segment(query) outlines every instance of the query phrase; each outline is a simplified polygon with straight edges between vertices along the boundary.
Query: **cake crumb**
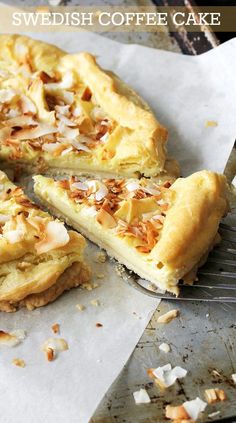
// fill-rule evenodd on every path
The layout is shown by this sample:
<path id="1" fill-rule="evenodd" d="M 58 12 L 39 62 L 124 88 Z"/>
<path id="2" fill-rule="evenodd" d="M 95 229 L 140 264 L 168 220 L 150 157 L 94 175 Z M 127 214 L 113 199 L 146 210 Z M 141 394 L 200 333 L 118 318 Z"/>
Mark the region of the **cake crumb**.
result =
<path id="1" fill-rule="evenodd" d="M 13 364 L 18 367 L 24 368 L 25 366 L 25 361 L 22 359 L 16 358 L 12 360 L 12 364 Z"/>
<path id="2" fill-rule="evenodd" d="M 46 357 L 48 361 L 53 361 L 55 356 L 54 351 L 52 348 L 48 347 L 45 352 L 46 353 Z"/>
<path id="3" fill-rule="evenodd" d="M 97 253 L 95 257 L 95 262 L 100 263 L 105 263 L 107 259 L 107 256 L 105 252 L 101 251 Z"/>
<path id="4" fill-rule="evenodd" d="M 169 323 L 174 319 L 180 315 L 179 310 L 175 309 L 171 310 L 164 314 L 160 316 L 159 317 L 157 320 L 158 323 Z"/>
<path id="5" fill-rule="evenodd" d="M 99 279 L 103 279 L 105 275 L 102 273 L 100 273 L 95 276 Z"/>
<path id="6" fill-rule="evenodd" d="M 91 283 L 86 283 L 82 285 L 82 287 L 89 291 L 91 291 L 99 286 L 97 283 L 93 283 L 89 282 Z"/>
<path id="7" fill-rule="evenodd" d="M 96 327 L 103 327 L 103 324 L 99 323 L 96 323 Z"/>
<path id="8" fill-rule="evenodd" d="M 79 311 L 83 311 L 87 308 L 82 304 L 76 304 L 75 308 L 76 307 Z"/>
<path id="9" fill-rule="evenodd" d="M 205 397 L 208 403 L 208 404 L 212 404 L 221 401 L 225 401 L 227 398 L 225 393 L 223 389 L 214 388 L 210 388 L 205 390 Z"/>
<path id="10" fill-rule="evenodd" d="M 91 305 L 95 306 L 96 307 L 100 306 L 101 304 L 99 300 L 97 299 L 92 300 L 90 301 Z"/>
<path id="11" fill-rule="evenodd" d="M 56 334 L 58 334 L 60 331 L 60 327 L 58 323 L 54 323 L 56 324 L 53 324 L 51 328 L 52 328 L 52 331 Z"/>
<path id="12" fill-rule="evenodd" d="M 205 127 L 214 127 L 218 126 L 218 122 L 213 120 L 207 120 L 205 124 Z"/>

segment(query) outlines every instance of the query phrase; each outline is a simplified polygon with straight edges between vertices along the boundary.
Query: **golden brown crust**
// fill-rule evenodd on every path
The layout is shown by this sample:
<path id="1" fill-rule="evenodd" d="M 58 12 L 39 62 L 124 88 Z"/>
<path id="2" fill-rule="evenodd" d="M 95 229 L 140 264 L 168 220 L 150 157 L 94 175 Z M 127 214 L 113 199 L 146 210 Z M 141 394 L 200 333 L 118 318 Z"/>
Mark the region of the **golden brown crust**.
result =
<path id="1" fill-rule="evenodd" d="M 90 89 L 93 94 L 98 106 L 113 120 L 115 126 L 105 146 L 100 145 L 96 155 L 94 150 L 91 157 L 85 154 L 79 155 L 74 152 L 65 157 L 58 155 L 55 161 L 52 155 L 43 151 L 35 151 L 29 155 L 28 147 L 23 147 L 23 153 L 18 150 L 13 152 L 5 147 L 0 156 L 5 160 L 19 162 L 24 161 L 24 155 L 29 164 L 28 168 L 31 172 L 34 162 L 40 157 L 45 158 L 46 167 L 62 169 L 67 167 L 75 170 L 79 169 L 83 172 L 107 172 L 114 175 L 134 176 L 142 173 L 146 176 L 154 176 L 160 173 L 164 168 L 166 151 L 165 146 L 167 139 L 167 130 L 160 125 L 147 105 L 136 93 L 117 77 L 112 74 L 101 69 L 97 64 L 94 57 L 88 53 L 81 53 L 73 55 L 66 54 L 56 47 L 24 36 L 14 35 L 1 35 L 0 40 L 0 63 L 5 70 L 13 65 L 18 66 L 27 65 L 29 72 L 46 71 L 48 75 L 65 75 L 67 71 L 72 71 L 78 87 L 82 84 Z M 32 88 L 36 80 L 30 85 L 29 92 L 25 89 L 26 93 L 34 101 L 38 108 L 41 102 L 45 109 L 45 101 L 38 99 L 38 89 L 36 103 Z M 38 109 L 38 116 L 52 124 L 53 112 L 44 109 L 42 117 Z M 24 76 L 15 76 L 15 85 L 21 89 L 24 84 Z M 91 120 L 86 106 L 82 104 L 88 114 L 87 126 Z M 22 52 L 25 48 L 28 54 Z M 17 77 L 21 83 L 17 84 Z"/>
<path id="2" fill-rule="evenodd" d="M 167 214 L 159 242 L 152 252 L 152 257 L 158 257 L 160 261 L 172 268 L 186 269 L 186 274 L 195 265 L 208 250 L 210 245 L 212 245 L 217 234 L 219 223 L 221 219 L 228 211 L 228 202 L 226 196 L 227 186 L 225 176 L 202 170 L 184 179 L 180 178 L 174 182 L 171 189 L 175 194 L 175 198 L 172 206 Z"/>
<path id="3" fill-rule="evenodd" d="M 54 284 L 44 291 L 39 293 L 31 294 L 26 297 L 22 300 L 18 302 L 12 301 L 0 301 L 0 311 L 10 312 L 14 312 L 20 308 L 25 307 L 30 310 L 46 305 L 54 301 L 66 291 L 76 287 L 80 286 L 89 281 L 91 273 L 89 267 L 84 263 L 73 263 L 72 266 L 65 270 L 65 271 L 58 279 L 55 284 Z"/>

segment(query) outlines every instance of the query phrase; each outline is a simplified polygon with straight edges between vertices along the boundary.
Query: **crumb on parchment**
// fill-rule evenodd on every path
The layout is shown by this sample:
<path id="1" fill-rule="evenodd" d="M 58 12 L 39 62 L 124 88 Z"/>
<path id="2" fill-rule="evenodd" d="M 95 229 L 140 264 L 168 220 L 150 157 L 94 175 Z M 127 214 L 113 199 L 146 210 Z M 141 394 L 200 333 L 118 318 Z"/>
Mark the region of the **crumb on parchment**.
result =
<path id="1" fill-rule="evenodd" d="M 12 360 L 12 364 L 18 367 L 24 368 L 25 366 L 25 361 L 22 359 L 16 358 Z"/>
<path id="2" fill-rule="evenodd" d="M 105 263 L 106 259 L 107 261 L 107 256 L 105 252 L 101 251 L 97 253 L 95 257 L 95 262 L 100 263 Z"/>
<path id="3" fill-rule="evenodd" d="M 56 324 L 53 324 L 51 328 L 52 328 L 53 333 L 58 334 L 60 331 L 60 325 L 58 323 L 54 323 Z"/>
<path id="4" fill-rule="evenodd" d="M 205 127 L 214 127 L 218 126 L 218 122 L 213 120 L 207 120 L 205 123 Z"/>
<path id="5" fill-rule="evenodd" d="M 82 312 L 83 311 L 87 308 L 82 304 L 76 304 L 76 306 L 75 306 L 78 310 Z"/>
<path id="6" fill-rule="evenodd" d="M 98 299 L 94 299 L 90 301 L 91 305 L 95 306 L 96 307 L 100 306 L 101 304 L 99 300 Z"/>

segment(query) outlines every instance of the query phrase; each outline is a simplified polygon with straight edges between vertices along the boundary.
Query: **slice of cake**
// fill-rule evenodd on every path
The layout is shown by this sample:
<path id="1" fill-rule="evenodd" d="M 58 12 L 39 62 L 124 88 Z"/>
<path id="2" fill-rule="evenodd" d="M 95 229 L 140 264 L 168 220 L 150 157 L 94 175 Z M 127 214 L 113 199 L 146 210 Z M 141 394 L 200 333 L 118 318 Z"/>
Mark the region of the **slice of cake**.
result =
<path id="1" fill-rule="evenodd" d="M 86 243 L 83 236 L 74 231 L 68 231 L 62 222 L 54 219 L 47 213 L 43 211 L 26 196 L 21 188 L 14 185 L 3 172 L 0 172 L 0 310 L 9 312 L 14 311 L 21 307 L 25 306 L 30 310 L 44 305 L 54 300 L 65 291 L 89 281 L 90 271 L 83 259 L 83 253 Z"/>
<path id="2" fill-rule="evenodd" d="M 186 178 L 180 178 L 175 181 L 142 179 L 107 179 L 99 180 L 79 179 L 73 176 L 68 180 L 56 180 L 41 176 L 35 176 L 35 192 L 44 204 L 51 212 L 65 221 L 103 249 L 110 255 L 142 277 L 150 281 L 162 289 L 178 294 L 178 281 L 190 275 L 193 280 L 198 267 L 206 258 L 208 253 L 216 241 L 219 223 L 223 215 L 227 212 L 228 204 L 226 197 L 227 186 L 225 176 L 202 170 Z"/>

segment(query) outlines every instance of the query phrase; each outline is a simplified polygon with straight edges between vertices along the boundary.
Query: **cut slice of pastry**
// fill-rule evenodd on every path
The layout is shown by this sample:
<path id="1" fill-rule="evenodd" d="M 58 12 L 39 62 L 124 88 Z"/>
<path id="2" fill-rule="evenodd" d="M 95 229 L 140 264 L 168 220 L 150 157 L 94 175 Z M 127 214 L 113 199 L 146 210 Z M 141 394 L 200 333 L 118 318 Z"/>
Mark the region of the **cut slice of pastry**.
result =
<path id="1" fill-rule="evenodd" d="M 108 254 L 135 272 L 142 278 L 149 280 L 160 288 L 178 294 L 178 281 L 191 273 L 193 279 L 193 274 L 196 270 L 216 241 L 219 222 L 222 217 L 227 211 L 228 203 L 226 197 L 227 186 L 224 176 L 206 171 L 200 171 L 186 178 L 179 178 L 175 182 L 166 180 L 134 179 L 128 179 L 80 180 L 74 176 L 67 180 L 58 181 L 42 176 L 35 176 L 35 192 L 40 198 L 43 204 L 56 215 L 78 230 L 91 240 L 106 250 Z"/>
<path id="2" fill-rule="evenodd" d="M 155 176 L 164 170 L 166 151 L 167 130 L 156 119 L 147 104 L 130 88 L 112 73 L 102 70 L 97 64 L 94 57 L 88 53 L 82 53 L 71 55 L 65 53 L 54 46 L 19 35 L 1 35 L 0 41 L 0 159 L 12 165 L 24 165 L 24 170 L 41 172 L 76 174 L 86 173 L 101 174 L 105 177 L 113 175 L 134 176 Z"/>
<path id="3" fill-rule="evenodd" d="M 74 231 L 68 231 L 62 222 L 53 218 L 28 199 L 21 188 L 14 185 L 7 177 L 5 173 L 0 172 L 0 310 L 10 312 L 24 306 L 30 309 L 44 305 L 54 300 L 66 290 L 87 282 L 90 275 L 89 269 L 83 260 L 83 251 L 86 243 L 83 236 Z"/>

